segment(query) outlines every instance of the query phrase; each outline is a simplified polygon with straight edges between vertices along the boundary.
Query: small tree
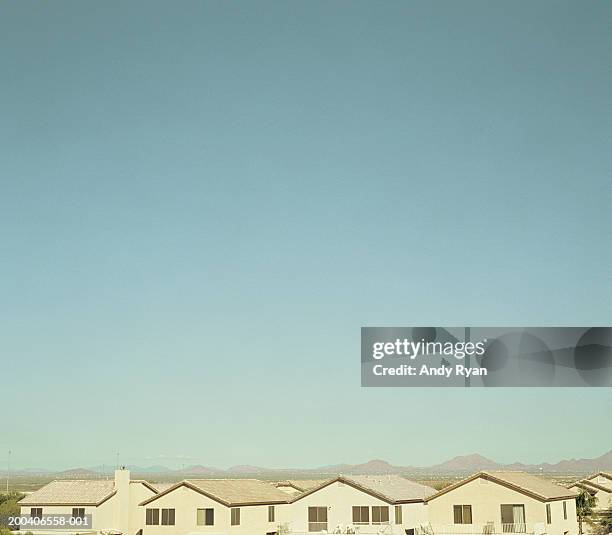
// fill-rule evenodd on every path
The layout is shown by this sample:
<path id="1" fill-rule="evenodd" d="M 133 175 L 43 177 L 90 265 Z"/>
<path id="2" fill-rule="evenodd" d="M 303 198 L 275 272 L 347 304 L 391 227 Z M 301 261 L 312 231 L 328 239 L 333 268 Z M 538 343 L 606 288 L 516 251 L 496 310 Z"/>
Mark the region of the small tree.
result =
<path id="1" fill-rule="evenodd" d="M 612 508 L 610 508 L 606 511 L 602 512 L 601 516 L 597 523 L 597 533 L 600 535 L 607 535 L 612 533 Z"/>
<path id="2" fill-rule="evenodd" d="M 0 494 L 0 528 L 7 530 L 6 532 L 0 532 L 0 535 L 6 535 L 6 533 L 10 534 L 8 518 L 11 517 L 19 516 L 20 512 L 20 508 L 18 501 L 25 495 L 15 492 L 11 492 L 7 494 Z"/>
<path id="3" fill-rule="evenodd" d="M 579 525 L 579 534 L 582 535 L 583 533 L 583 519 L 589 519 L 597 502 L 597 498 L 589 493 L 589 492 L 583 489 L 576 498 L 576 512 L 578 517 Z"/>

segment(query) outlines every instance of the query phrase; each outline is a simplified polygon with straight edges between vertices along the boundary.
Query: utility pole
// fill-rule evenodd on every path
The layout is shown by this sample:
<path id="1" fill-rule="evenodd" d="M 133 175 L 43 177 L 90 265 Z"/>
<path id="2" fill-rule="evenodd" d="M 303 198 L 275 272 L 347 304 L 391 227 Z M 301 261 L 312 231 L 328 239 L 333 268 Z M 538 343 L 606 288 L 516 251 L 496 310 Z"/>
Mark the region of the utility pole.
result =
<path id="1" fill-rule="evenodd" d="M 7 461 L 7 468 L 6 487 L 6 492 L 8 496 L 9 490 L 10 470 L 11 449 L 8 450 Z"/>

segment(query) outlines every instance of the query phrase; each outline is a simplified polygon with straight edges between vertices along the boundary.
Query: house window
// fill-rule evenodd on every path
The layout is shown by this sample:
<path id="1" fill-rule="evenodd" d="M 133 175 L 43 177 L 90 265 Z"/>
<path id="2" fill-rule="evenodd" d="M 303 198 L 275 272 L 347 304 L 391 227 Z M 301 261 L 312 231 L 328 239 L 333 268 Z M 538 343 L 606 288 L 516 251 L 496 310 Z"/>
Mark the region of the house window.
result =
<path id="1" fill-rule="evenodd" d="M 146 509 L 146 525 L 159 525 L 159 509 Z"/>
<path id="2" fill-rule="evenodd" d="M 567 504 L 564 500 L 563 505 L 563 512 L 564 520 L 567 520 Z"/>
<path id="3" fill-rule="evenodd" d="M 210 508 L 204 509 L 197 509 L 197 525 L 200 526 L 204 525 L 206 526 L 210 526 L 214 525 L 214 509 Z"/>
<path id="4" fill-rule="evenodd" d="M 550 504 L 546 504 L 546 520 L 547 524 L 551 524 L 552 519 L 551 510 L 551 506 Z"/>
<path id="5" fill-rule="evenodd" d="M 234 526 L 240 525 L 240 508 L 232 508 L 231 511 L 231 525 Z"/>
<path id="6" fill-rule="evenodd" d="M 505 533 L 526 533 L 525 514 L 524 504 L 503 504 L 500 506 L 501 510 L 501 515 L 502 531 Z"/>
<path id="7" fill-rule="evenodd" d="M 376 525 L 379 524 L 389 524 L 389 506 L 372 506 L 372 524 Z"/>
<path id="8" fill-rule="evenodd" d="M 161 522 L 162 525 L 175 525 L 175 509 L 162 509 Z"/>
<path id="9" fill-rule="evenodd" d="M 395 524 L 399 524 L 398 525 L 403 523 L 402 516 L 402 509 L 401 505 L 396 505 L 395 508 Z"/>
<path id="10" fill-rule="evenodd" d="M 368 525 L 369 523 L 369 506 L 352 506 L 352 512 L 353 524 Z"/>
<path id="11" fill-rule="evenodd" d="M 456 524 L 472 524 L 472 505 L 453 505 L 454 523 Z"/>
<path id="12" fill-rule="evenodd" d="M 33 518 L 42 518 L 42 508 L 31 508 L 30 515 Z"/>
<path id="13" fill-rule="evenodd" d="M 73 508 L 72 511 L 72 518 L 79 519 L 84 519 L 85 517 L 85 509 L 83 508 Z"/>
<path id="14" fill-rule="evenodd" d="M 328 527 L 328 522 L 327 507 L 308 507 L 308 532 L 317 532 L 325 530 L 327 531 Z"/>

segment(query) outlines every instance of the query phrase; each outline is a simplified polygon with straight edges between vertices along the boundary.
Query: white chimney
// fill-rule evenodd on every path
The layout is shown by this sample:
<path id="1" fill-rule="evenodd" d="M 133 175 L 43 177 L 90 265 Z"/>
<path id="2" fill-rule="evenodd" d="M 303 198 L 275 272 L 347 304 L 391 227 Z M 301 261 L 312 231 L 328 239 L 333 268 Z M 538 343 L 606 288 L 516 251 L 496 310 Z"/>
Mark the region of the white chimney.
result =
<path id="1" fill-rule="evenodd" d="M 115 490 L 119 491 L 119 490 L 123 488 L 127 488 L 126 485 L 129 485 L 130 479 L 130 471 L 124 467 L 120 467 L 122 468 L 115 470 L 114 475 L 115 473 Z"/>
<path id="2" fill-rule="evenodd" d="M 128 533 L 130 498 L 130 471 L 123 467 L 115 471 L 114 487 L 116 492 L 115 500 L 114 519 L 115 529 L 124 534 Z"/>

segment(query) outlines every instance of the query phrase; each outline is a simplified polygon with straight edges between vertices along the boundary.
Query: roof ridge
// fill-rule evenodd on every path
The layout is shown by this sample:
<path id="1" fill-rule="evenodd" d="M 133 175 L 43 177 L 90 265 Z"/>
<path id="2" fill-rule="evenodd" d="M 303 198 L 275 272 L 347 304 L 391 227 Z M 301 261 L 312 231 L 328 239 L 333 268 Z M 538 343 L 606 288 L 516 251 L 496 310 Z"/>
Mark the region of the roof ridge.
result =
<path id="1" fill-rule="evenodd" d="M 47 484 L 58 482 L 111 482 L 115 483 L 113 479 L 55 479 L 51 481 Z"/>
<path id="2" fill-rule="evenodd" d="M 275 482 L 269 481 L 253 478 L 189 478 L 182 481 L 192 481 L 190 482 L 199 481 L 216 481 L 239 482 L 253 482 L 262 483 L 267 485 Z"/>

